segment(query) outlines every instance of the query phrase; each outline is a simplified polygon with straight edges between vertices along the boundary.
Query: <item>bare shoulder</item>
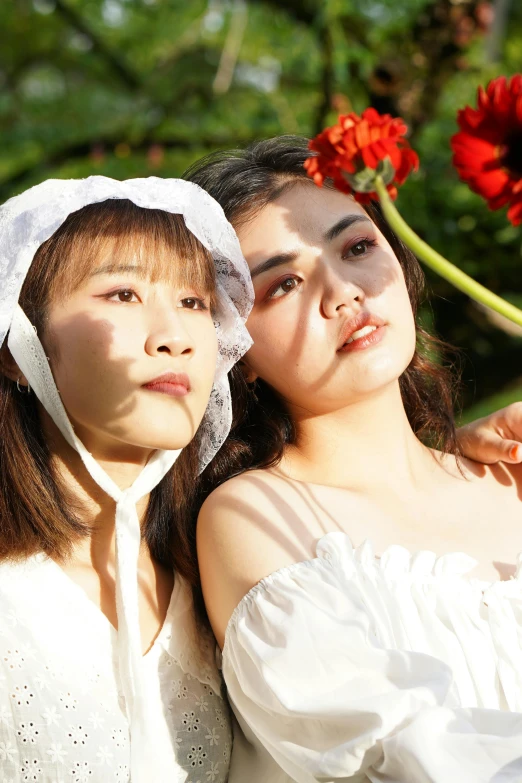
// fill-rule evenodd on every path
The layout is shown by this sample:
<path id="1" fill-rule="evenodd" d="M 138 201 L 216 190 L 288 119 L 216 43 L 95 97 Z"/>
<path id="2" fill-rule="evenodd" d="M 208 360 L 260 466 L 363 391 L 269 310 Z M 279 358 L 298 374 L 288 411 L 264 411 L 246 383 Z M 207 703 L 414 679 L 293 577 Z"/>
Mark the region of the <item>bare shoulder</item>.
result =
<path id="1" fill-rule="evenodd" d="M 267 497 L 270 488 L 274 488 L 277 493 L 277 480 L 269 471 L 261 470 L 254 470 L 245 472 L 226 481 L 214 490 L 206 499 L 201 510 L 204 516 L 210 512 L 214 513 L 226 509 L 236 510 L 251 506 L 253 501 L 264 501 Z"/>
<path id="2" fill-rule="evenodd" d="M 272 541 L 275 537 L 275 532 L 279 531 L 279 539 L 284 530 L 300 529 L 307 509 L 295 488 L 295 484 L 266 470 L 252 470 L 230 479 L 222 484 L 209 495 L 202 506 L 198 520 L 198 535 L 202 541 L 208 536 L 217 538 L 222 544 L 233 548 L 240 547 L 246 542 L 256 545 L 264 541 Z M 292 555 L 300 556 L 302 552 L 293 551 Z"/>
<path id="3" fill-rule="evenodd" d="M 286 565 L 306 559 L 306 549 L 299 544 L 299 536 L 293 533 L 297 521 L 297 512 L 285 496 L 285 484 L 268 471 L 260 470 L 247 472 L 224 483 L 211 493 L 201 508 L 197 525 L 197 550 L 203 590 L 208 613 L 218 641 L 222 644 L 227 623 L 234 609 L 248 591 L 261 579 Z"/>
<path id="4" fill-rule="evenodd" d="M 503 462 L 499 462 L 494 464 L 482 466 L 489 480 L 489 482 L 496 485 L 506 493 L 516 494 L 522 501 L 522 464 L 512 464 Z"/>
<path id="5" fill-rule="evenodd" d="M 516 494 L 517 499 L 522 501 L 522 464 L 497 463 L 499 464 L 489 466 L 490 470 L 497 482 L 508 490 L 510 490 L 512 494 Z"/>

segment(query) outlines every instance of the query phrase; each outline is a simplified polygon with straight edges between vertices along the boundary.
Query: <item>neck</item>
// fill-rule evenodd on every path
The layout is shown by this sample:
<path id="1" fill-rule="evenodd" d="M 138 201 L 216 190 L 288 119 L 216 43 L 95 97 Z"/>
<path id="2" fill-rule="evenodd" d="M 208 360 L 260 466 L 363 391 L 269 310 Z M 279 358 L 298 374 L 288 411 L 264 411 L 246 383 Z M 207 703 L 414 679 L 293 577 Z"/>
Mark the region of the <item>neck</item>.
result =
<path id="1" fill-rule="evenodd" d="M 290 411 L 296 425 L 297 433 L 297 443 L 288 448 L 281 464 L 282 471 L 291 477 L 307 482 L 374 492 L 380 487 L 400 486 L 414 489 L 419 487 L 426 475 L 434 469 L 433 453 L 419 441 L 412 430 L 405 412 L 398 382 L 376 393 L 337 410 L 319 415 L 294 407 Z"/>
<path id="2" fill-rule="evenodd" d="M 94 481 L 85 467 L 78 452 L 70 446 L 43 408 L 40 413 L 44 432 L 51 452 L 54 469 L 59 477 L 60 481 L 83 523 L 92 529 L 91 537 L 80 540 L 74 549 L 73 559 L 93 563 L 106 563 L 114 560 L 115 550 L 115 502 Z M 126 451 L 117 447 L 111 450 L 105 443 L 98 448 L 96 443 L 88 442 L 75 426 L 78 436 L 97 462 L 117 485 L 122 490 L 130 487 L 141 472 L 153 452 L 143 449 Z M 142 498 L 137 505 L 139 518 L 143 518 L 147 507 L 149 495 Z"/>

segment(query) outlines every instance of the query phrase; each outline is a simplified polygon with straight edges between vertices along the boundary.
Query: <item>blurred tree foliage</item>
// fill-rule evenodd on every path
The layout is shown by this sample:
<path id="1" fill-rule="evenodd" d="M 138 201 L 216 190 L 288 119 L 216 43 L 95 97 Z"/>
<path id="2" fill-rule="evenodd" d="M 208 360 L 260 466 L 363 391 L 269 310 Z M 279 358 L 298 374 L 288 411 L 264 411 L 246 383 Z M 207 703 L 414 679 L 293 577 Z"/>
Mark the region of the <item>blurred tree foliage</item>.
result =
<path id="1" fill-rule="evenodd" d="M 476 86 L 499 74 L 510 75 L 521 68 L 522 36 L 522 3 L 515 0 L 304 0 L 11 0 L 0 4 L 0 196 L 2 200 L 47 177 L 76 177 L 98 172 L 118 178 L 149 175 L 178 176 L 194 160 L 211 150 L 243 145 L 256 139 L 284 133 L 314 134 L 339 113 L 371 106 L 405 117 L 411 128 L 411 142 L 421 157 L 421 171 L 402 188 L 397 205 L 420 235 L 486 285 L 522 305 L 522 230 L 511 227 L 503 213 L 489 213 L 483 202 L 458 180 L 452 168 L 449 139 L 456 128 L 456 109 L 475 100 Z M 431 297 L 424 314 L 442 336 L 462 349 L 465 406 L 480 404 L 480 413 L 488 409 L 488 398 L 501 392 L 503 402 L 522 397 L 521 336 L 502 328 L 443 281 L 429 275 Z"/>

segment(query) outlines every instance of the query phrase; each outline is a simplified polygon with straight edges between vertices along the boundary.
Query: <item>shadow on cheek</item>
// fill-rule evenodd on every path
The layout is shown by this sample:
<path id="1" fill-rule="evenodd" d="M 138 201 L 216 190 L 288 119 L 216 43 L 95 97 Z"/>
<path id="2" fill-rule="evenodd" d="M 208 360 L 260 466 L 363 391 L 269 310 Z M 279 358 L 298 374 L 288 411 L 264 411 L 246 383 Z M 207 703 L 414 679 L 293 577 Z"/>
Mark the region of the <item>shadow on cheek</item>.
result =
<path id="1" fill-rule="evenodd" d="M 395 287 L 397 296 L 401 295 L 403 292 L 399 287 L 405 291 L 406 287 L 403 273 L 399 263 L 391 251 L 379 250 L 375 258 L 375 262 L 369 267 L 367 285 L 365 286 L 367 295 L 372 297 L 378 297 L 384 294 L 388 288 Z"/>
<path id="2" fill-rule="evenodd" d="M 45 348 L 51 361 L 51 368 L 56 367 L 55 377 L 68 377 L 85 378 L 85 383 L 89 385 L 88 394 L 92 395 L 94 406 L 98 398 L 102 404 L 96 407 L 96 427 L 107 430 L 111 435 L 124 438 L 128 428 L 129 420 L 138 409 L 136 394 L 139 382 L 132 370 L 137 361 L 136 357 L 122 356 L 114 357 L 114 348 L 116 344 L 115 327 L 111 322 L 104 319 L 96 319 L 84 312 L 61 321 L 59 329 L 49 328 L 45 342 Z M 199 424 L 195 419 L 192 411 L 184 398 L 177 398 L 175 404 L 186 415 L 191 431 L 195 432 Z M 164 372 L 169 363 L 166 355 L 165 360 L 158 363 L 157 374 Z M 89 366 L 93 366 L 92 377 L 89 377 Z M 67 398 L 64 381 L 63 397 Z M 96 388 L 96 380 L 100 381 L 100 388 Z M 152 365 L 152 358 L 149 363 L 149 370 Z M 62 391 L 58 382 L 58 391 Z M 110 396 L 106 394 L 110 387 Z M 151 377 L 155 376 L 152 370 Z"/>

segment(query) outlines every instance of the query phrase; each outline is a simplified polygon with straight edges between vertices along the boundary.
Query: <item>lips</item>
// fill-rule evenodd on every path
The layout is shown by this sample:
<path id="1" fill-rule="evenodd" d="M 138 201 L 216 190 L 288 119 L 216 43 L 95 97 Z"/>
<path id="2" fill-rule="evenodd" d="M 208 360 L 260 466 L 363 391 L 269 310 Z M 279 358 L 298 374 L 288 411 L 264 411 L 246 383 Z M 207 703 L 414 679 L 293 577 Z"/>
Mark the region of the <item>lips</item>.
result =
<path id="1" fill-rule="evenodd" d="M 168 372 L 163 374 L 143 385 L 143 389 L 164 394 L 175 397 L 181 397 L 186 395 L 190 390 L 190 379 L 186 373 L 176 373 Z"/>
<path id="2" fill-rule="evenodd" d="M 370 344 L 374 342 L 376 337 L 375 333 L 387 324 L 383 319 L 368 312 L 362 312 L 345 323 L 341 332 L 341 338 L 338 350 L 345 350 L 349 345 L 354 345 L 359 341 L 364 341 Z M 373 339 L 370 335 L 374 335 Z"/>
<path id="3" fill-rule="evenodd" d="M 351 344 L 354 340 L 362 338 L 376 330 L 378 327 L 374 325 L 367 325 L 356 331 L 347 339 L 345 344 Z"/>

